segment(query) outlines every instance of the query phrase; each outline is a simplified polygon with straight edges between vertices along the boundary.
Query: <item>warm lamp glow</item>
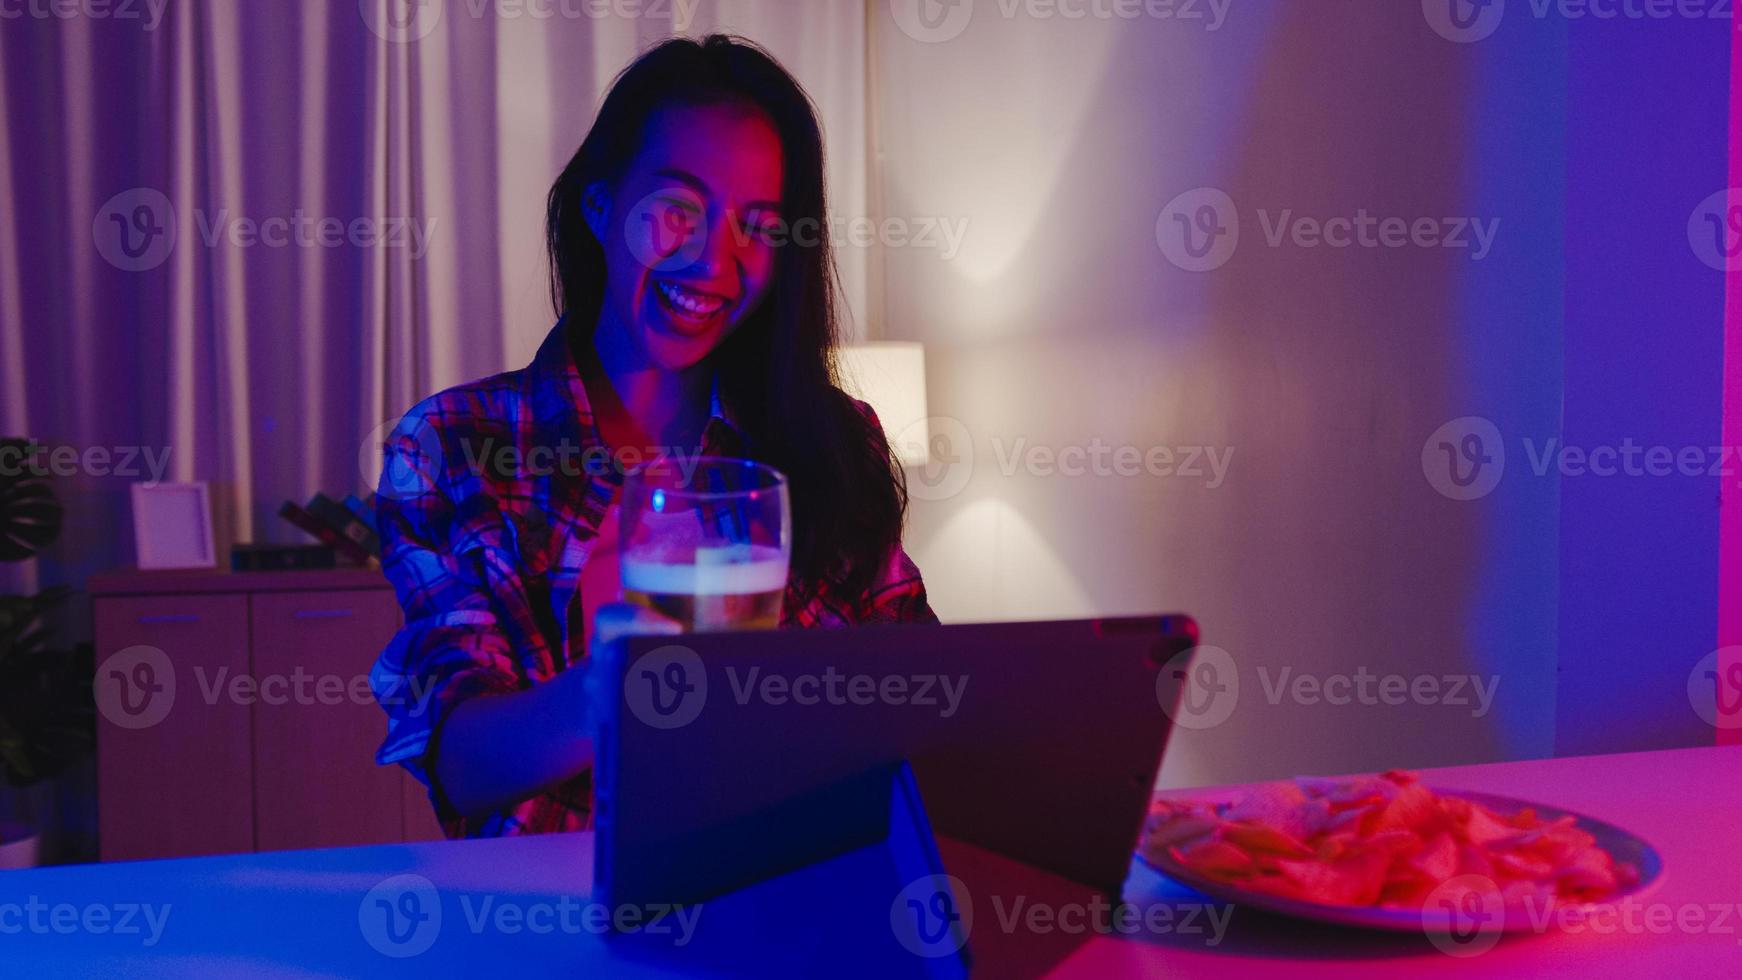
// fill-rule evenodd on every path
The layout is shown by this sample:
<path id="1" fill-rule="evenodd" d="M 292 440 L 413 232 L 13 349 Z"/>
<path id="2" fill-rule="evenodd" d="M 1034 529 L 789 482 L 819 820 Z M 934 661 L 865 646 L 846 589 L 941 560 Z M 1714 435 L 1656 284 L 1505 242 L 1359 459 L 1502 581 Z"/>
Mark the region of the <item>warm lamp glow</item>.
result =
<path id="1" fill-rule="evenodd" d="M 930 439 L 925 380 L 924 350 L 922 344 L 906 342 L 880 342 L 842 347 L 838 359 L 842 383 L 848 393 L 870 404 L 877 413 L 897 457 L 904 466 L 924 466 L 930 459 Z"/>

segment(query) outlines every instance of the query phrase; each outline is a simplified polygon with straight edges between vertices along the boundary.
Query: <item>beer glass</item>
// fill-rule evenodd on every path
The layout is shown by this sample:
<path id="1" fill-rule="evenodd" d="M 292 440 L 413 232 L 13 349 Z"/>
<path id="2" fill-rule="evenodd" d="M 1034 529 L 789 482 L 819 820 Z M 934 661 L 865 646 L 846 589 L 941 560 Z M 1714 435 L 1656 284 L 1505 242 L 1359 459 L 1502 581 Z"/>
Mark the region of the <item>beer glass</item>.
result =
<path id="1" fill-rule="evenodd" d="M 666 459 L 627 475 L 621 501 L 619 543 L 621 579 L 626 598 L 678 621 L 687 632 L 768 629 L 778 626 L 790 559 L 790 505 L 787 479 L 775 469 L 748 460 L 698 456 L 687 461 Z"/>

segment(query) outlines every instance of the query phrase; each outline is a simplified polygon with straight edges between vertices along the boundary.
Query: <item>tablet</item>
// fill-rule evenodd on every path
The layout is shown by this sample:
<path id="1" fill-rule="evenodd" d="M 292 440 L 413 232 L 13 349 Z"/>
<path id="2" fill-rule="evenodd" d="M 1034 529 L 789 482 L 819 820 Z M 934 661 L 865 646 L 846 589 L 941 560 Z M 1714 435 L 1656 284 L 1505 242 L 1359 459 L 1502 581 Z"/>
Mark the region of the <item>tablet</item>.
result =
<path id="1" fill-rule="evenodd" d="M 1151 796 L 1197 628 L 1184 614 L 1076 621 L 750 632 L 631 638 L 600 658 L 601 720 L 596 751 L 594 898 L 608 905 L 698 902 L 884 840 L 891 832 L 888 799 L 868 799 L 865 775 L 909 762 L 932 830 L 1096 889 L 1116 900 Z"/>

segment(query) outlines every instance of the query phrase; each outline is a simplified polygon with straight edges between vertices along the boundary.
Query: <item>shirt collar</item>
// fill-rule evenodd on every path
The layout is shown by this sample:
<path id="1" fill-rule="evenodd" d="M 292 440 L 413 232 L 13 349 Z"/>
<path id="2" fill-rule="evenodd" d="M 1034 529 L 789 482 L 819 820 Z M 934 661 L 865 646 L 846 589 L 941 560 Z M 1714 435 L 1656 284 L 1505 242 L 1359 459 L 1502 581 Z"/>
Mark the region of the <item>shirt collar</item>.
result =
<path id="1" fill-rule="evenodd" d="M 548 434 L 555 436 L 553 443 L 560 445 L 564 437 L 579 444 L 583 450 L 603 444 L 575 357 L 571 336 L 565 319 L 560 319 L 540 345 L 529 368 L 532 380 L 534 417 Z M 711 380 L 710 417 L 704 436 L 704 449 L 720 440 L 709 438 L 716 430 L 716 424 L 723 427 L 734 441 L 744 438 L 726 414 L 721 397 L 718 373 Z"/>

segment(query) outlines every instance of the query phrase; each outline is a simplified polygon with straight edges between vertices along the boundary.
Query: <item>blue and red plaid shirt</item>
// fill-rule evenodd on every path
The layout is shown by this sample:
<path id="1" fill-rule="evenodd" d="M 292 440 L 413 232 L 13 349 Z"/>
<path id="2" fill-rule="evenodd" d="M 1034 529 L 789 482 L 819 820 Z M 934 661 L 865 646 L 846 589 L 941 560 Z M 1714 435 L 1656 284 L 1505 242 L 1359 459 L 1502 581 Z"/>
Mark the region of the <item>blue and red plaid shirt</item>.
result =
<path id="1" fill-rule="evenodd" d="M 515 692 L 549 679 L 587 656 L 580 580 L 622 482 L 620 465 L 634 462 L 604 444 L 562 322 L 546 337 L 530 366 L 441 392 L 410 410 L 387 440 L 378 499 L 383 568 L 404 610 L 405 623 L 371 668 L 371 688 L 388 715 L 388 734 L 376 757 L 379 764 L 402 764 L 426 785 L 448 837 L 482 837 L 581 830 L 591 825 L 591 773 L 483 819 L 466 819 L 452 808 L 432 779 L 441 723 L 457 704 L 470 697 Z M 866 595 L 843 596 L 819 587 L 802 594 L 789 582 L 781 627 L 839 627 L 872 622 L 935 622 L 918 568 L 897 546 Z M 716 402 L 700 448 L 705 455 L 743 456 L 744 443 Z"/>

